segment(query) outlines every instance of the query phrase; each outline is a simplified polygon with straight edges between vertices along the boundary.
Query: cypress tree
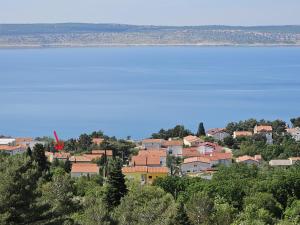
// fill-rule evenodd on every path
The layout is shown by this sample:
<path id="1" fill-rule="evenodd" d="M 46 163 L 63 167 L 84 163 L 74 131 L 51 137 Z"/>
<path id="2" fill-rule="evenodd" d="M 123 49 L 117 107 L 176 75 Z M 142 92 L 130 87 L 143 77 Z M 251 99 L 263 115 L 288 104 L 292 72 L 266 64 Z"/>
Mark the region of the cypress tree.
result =
<path id="1" fill-rule="evenodd" d="M 26 151 L 26 155 L 30 157 L 31 159 L 32 155 L 32 151 L 30 147 L 28 147 Z"/>
<path id="2" fill-rule="evenodd" d="M 197 136 L 205 136 L 206 134 L 205 129 L 202 121 L 201 123 L 199 123 L 198 131 L 197 132 Z"/>
<path id="3" fill-rule="evenodd" d="M 122 165 L 120 161 L 121 160 L 116 159 L 111 162 L 111 168 L 108 175 L 107 185 L 107 189 L 106 193 L 104 197 L 104 200 L 107 205 L 109 209 L 112 209 L 120 204 L 120 202 L 121 198 L 125 196 L 128 191 L 125 182 L 125 177 L 122 172 Z"/>
<path id="4" fill-rule="evenodd" d="M 184 205 L 183 203 L 180 203 L 178 209 L 177 208 L 177 213 L 175 219 L 175 224 L 178 225 L 191 225 L 191 223 L 189 219 L 185 210 Z"/>
<path id="5" fill-rule="evenodd" d="M 49 164 L 47 160 L 47 158 L 45 154 L 45 147 L 41 144 L 36 144 L 33 149 L 32 158 L 33 160 L 37 162 L 38 166 L 38 170 L 42 173 L 43 172 L 45 172 L 49 170 Z"/>
<path id="6" fill-rule="evenodd" d="M 68 160 L 70 159 L 67 159 L 64 164 L 64 168 L 65 172 L 70 173 L 71 172 L 71 168 L 72 166 L 70 161 Z"/>

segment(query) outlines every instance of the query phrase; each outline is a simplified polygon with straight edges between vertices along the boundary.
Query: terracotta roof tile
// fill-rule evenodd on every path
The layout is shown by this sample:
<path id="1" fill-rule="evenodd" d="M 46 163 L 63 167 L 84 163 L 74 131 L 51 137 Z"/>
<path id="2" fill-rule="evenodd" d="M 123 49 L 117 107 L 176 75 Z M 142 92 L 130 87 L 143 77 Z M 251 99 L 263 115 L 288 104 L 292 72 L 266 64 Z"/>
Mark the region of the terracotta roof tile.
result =
<path id="1" fill-rule="evenodd" d="M 82 163 L 78 164 L 74 163 L 76 164 L 72 164 L 72 168 L 71 172 L 74 173 L 99 173 L 99 168 L 96 164 L 88 163 Z"/>

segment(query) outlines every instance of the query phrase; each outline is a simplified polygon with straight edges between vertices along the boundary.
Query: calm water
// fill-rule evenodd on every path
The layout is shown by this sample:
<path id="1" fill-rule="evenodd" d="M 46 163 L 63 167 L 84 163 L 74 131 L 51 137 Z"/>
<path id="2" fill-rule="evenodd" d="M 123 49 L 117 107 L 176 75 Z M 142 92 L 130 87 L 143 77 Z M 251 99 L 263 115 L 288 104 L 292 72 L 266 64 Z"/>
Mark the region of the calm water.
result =
<path id="1" fill-rule="evenodd" d="M 163 127 L 168 128 L 181 123 L 195 131 L 198 122 L 204 121 L 206 128 L 225 126 L 226 122 L 250 118 L 250 117 L 272 119 L 281 118 L 288 121 L 291 117 L 300 116 L 300 48 L 243 48 L 221 47 L 132 47 L 127 48 L 54 49 L 36 49 L 0 50 L 0 134 L 19 136 L 32 136 L 51 135 L 55 128 L 62 137 L 75 137 L 81 133 L 101 129 L 107 134 L 122 137 L 129 135 L 135 138 L 147 136 Z"/>

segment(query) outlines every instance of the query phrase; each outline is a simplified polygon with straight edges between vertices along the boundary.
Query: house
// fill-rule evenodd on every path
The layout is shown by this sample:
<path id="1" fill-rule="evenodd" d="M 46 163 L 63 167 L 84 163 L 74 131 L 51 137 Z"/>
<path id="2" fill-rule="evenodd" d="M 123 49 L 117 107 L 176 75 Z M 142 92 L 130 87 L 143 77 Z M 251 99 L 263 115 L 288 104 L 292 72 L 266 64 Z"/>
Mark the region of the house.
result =
<path id="1" fill-rule="evenodd" d="M 100 145 L 104 140 L 104 138 L 92 138 L 92 143 L 96 145 Z"/>
<path id="2" fill-rule="evenodd" d="M 198 150 L 198 148 L 196 147 L 192 147 L 190 148 L 183 148 L 182 153 L 182 157 L 184 158 L 193 157 L 197 157 L 202 155 Z"/>
<path id="3" fill-rule="evenodd" d="M 72 164 L 71 175 L 71 177 L 75 177 L 88 176 L 88 175 L 91 176 L 99 174 L 99 166 L 98 168 L 97 164 L 87 163 L 74 163 L 76 164 Z"/>
<path id="4" fill-rule="evenodd" d="M 188 158 L 184 159 L 184 161 L 181 166 L 181 170 L 182 174 L 193 173 L 198 173 L 205 170 L 212 168 L 212 164 L 210 160 L 211 159 L 209 159 L 205 157 L 190 157 L 192 158 Z"/>
<path id="5" fill-rule="evenodd" d="M 126 178 L 130 180 L 134 180 L 141 183 L 142 184 L 152 184 L 155 179 L 159 177 L 165 177 L 168 175 L 169 171 L 170 170 L 166 167 L 156 167 L 138 166 L 134 166 L 132 167 L 124 167 L 123 166 L 122 171 Z"/>
<path id="6" fill-rule="evenodd" d="M 290 128 L 286 129 L 286 132 L 292 136 L 296 141 L 300 141 L 300 128 L 298 127 L 294 128 Z"/>
<path id="7" fill-rule="evenodd" d="M 76 163 L 77 164 L 81 163 L 85 164 L 87 163 L 91 163 L 92 160 L 89 158 L 82 155 L 78 155 L 80 156 L 71 156 L 69 160 L 74 164 Z"/>
<path id="8" fill-rule="evenodd" d="M 197 146 L 201 143 L 203 142 L 199 137 L 191 135 L 184 137 L 183 142 L 185 143 L 183 144 L 190 147 L 194 147 Z"/>
<path id="9" fill-rule="evenodd" d="M 238 163 L 242 163 L 250 165 L 259 165 L 261 161 L 261 155 L 256 155 L 253 157 L 246 155 L 242 156 L 241 156 L 237 158 L 236 157 L 236 162 Z"/>
<path id="10" fill-rule="evenodd" d="M 232 164 L 232 154 L 230 153 L 221 153 L 217 152 L 219 153 L 213 153 L 209 155 L 203 155 L 195 157 L 186 158 L 182 164 L 181 167 L 182 174 L 194 173 L 198 173 L 209 170 L 213 167 L 219 165 L 223 165 L 228 166 Z"/>
<path id="11" fill-rule="evenodd" d="M 292 165 L 293 165 L 298 162 L 300 162 L 300 157 L 292 157 L 288 159 L 291 161 Z"/>
<path id="12" fill-rule="evenodd" d="M 167 147 L 167 153 L 174 156 L 178 157 L 182 156 L 183 142 L 182 140 L 169 140 L 164 142 L 164 146 Z"/>
<path id="13" fill-rule="evenodd" d="M 166 166 L 166 155 L 167 155 L 165 150 L 140 150 L 137 156 L 133 156 L 130 162 L 130 165 L 133 166 L 138 166 L 157 167 L 162 167 Z"/>
<path id="14" fill-rule="evenodd" d="M 286 159 L 287 160 L 283 159 L 285 160 L 273 160 L 269 161 L 269 165 L 272 166 L 279 166 L 284 167 L 293 165 L 292 164 L 292 160 Z"/>
<path id="15" fill-rule="evenodd" d="M 266 125 L 256 125 L 254 128 L 254 134 L 263 134 L 266 138 L 267 139 L 266 143 L 269 144 L 273 144 L 272 131 L 272 126 Z"/>
<path id="16" fill-rule="evenodd" d="M 203 142 L 205 143 L 201 143 L 197 148 L 197 149 L 200 153 L 201 154 L 210 154 L 215 151 L 221 151 L 222 149 L 222 147 L 214 143 L 208 142 Z"/>
<path id="17" fill-rule="evenodd" d="M 47 159 L 51 162 L 54 162 L 52 161 L 56 159 L 58 160 L 65 161 L 71 157 L 71 154 L 66 152 L 54 152 L 56 153 L 49 152 L 45 152 L 45 155 L 49 158 Z"/>
<path id="18" fill-rule="evenodd" d="M 16 139 L 12 138 L 0 138 L 0 145 L 12 145 L 10 146 L 16 145 Z"/>
<path id="19" fill-rule="evenodd" d="M 233 138 L 244 137 L 251 137 L 253 135 L 251 131 L 234 131 L 233 136 Z"/>
<path id="20" fill-rule="evenodd" d="M 108 157 L 112 157 L 113 155 L 113 151 L 111 150 L 92 150 L 91 154 L 94 155 L 102 155 L 100 156 L 105 155 L 105 151 L 106 152 L 106 156 Z"/>
<path id="21" fill-rule="evenodd" d="M 219 141 L 223 141 L 224 139 L 225 138 L 230 136 L 230 135 L 226 130 L 225 128 L 213 128 L 215 129 L 211 129 L 206 132 L 206 136 L 211 137 L 212 137 L 216 140 Z"/>
<path id="22" fill-rule="evenodd" d="M 25 148 L 19 145 L 17 146 L 16 146 L 0 145 L 0 152 L 5 153 L 11 155 L 21 154 L 25 152 L 26 150 Z"/>
<path id="23" fill-rule="evenodd" d="M 159 149 L 161 148 L 164 141 L 163 139 L 144 139 L 142 142 L 142 148 L 145 149 Z"/>

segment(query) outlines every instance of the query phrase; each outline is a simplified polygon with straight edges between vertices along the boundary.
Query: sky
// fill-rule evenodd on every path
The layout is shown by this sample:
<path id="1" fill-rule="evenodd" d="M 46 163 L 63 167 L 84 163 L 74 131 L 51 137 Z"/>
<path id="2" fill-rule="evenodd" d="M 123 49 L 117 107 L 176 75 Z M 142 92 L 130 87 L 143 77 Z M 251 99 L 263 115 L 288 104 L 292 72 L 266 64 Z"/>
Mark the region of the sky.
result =
<path id="1" fill-rule="evenodd" d="M 135 24 L 148 25 L 247 25 L 300 25 L 300 0 L 0 0 L 0 23 L 49 23 L 72 22 L 109 23 Z"/>

